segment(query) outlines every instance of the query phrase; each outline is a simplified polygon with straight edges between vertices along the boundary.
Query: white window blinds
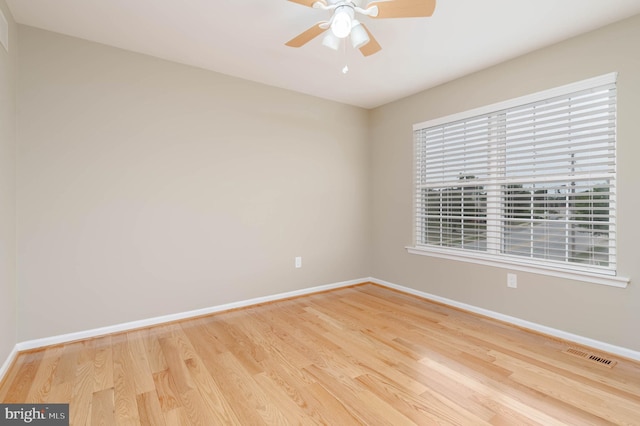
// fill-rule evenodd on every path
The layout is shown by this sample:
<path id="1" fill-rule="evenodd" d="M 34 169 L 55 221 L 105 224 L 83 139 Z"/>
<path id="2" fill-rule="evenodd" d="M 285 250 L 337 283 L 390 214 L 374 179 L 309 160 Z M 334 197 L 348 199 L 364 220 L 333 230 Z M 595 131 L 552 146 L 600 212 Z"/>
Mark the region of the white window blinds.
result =
<path id="1" fill-rule="evenodd" d="M 615 191 L 616 92 L 615 73 L 607 76 L 500 104 L 454 117 L 414 126 L 416 173 L 416 193 L 415 230 L 416 246 L 434 247 L 511 257 L 523 262 L 549 264 L 557 267 L 609 274 L 615 273 L 616 266 Z"/>

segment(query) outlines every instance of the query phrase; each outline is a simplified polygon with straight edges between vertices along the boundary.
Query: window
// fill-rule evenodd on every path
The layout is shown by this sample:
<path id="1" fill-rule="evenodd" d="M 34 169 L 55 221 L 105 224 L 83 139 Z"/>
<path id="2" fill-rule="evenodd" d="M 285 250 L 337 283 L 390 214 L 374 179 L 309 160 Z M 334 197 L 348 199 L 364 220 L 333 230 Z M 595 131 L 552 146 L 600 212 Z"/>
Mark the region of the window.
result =
<path id="1" fill-rule="evenodd" d="M 616 229 L 615 225 L 616 189 L 616 73 L 414 126 L 416 192 L 415 197 L 415 249 L 511 262 L 519 264 L 605 275 L 616 275 Z"/>

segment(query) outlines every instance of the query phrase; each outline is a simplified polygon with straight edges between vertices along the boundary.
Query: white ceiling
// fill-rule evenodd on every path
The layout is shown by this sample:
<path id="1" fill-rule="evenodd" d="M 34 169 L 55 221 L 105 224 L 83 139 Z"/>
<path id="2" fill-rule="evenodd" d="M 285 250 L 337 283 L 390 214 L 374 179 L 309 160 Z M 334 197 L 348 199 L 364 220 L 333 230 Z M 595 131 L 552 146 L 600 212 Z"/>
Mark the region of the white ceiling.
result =
<path id="1" fill-rule="evenodd" d="M 573 36 L 640 13 L 640 0 L 439 0 L 432 18 L 377 19 L 361 18 L 384 49 L 367 59 L 350 46 L 337 52 L 321 46 L 321 36 L 299 49 L 286 47 L 284 43 L 317 22 L 328 18 L 330 13 L 282 0 L 6 0 L 15 19 L 20 23 L 255 81 L 365 108 L 372 108 Z M 350 70 L 345 76 L 341 71 L 346 62 Z"/>

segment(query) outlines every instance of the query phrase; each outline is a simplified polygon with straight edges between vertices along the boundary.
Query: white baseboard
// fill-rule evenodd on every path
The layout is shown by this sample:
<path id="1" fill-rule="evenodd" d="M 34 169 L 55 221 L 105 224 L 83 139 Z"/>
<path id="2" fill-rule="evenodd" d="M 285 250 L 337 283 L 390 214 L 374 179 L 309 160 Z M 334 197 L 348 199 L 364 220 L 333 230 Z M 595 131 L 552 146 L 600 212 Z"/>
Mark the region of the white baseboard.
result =
<path id="1" fill-rule="evenodd" d="M 160 324 L 181 320 L 239 308 L 295 297 L 311 294 L 367 282 L 368 278 L 353 280 L 324 285 L 267 296 L 261 297 L 195 310 L 124 323 L 115 325 L 67 334 L 21 342 L 16 345 L 17 351 L 22 351 L 35 349 L 48 346 L 102 336 L 115 333 L 128 331 Z"/>
<path id="2" fill-rule="evenodd" d="M 524 328 L 596 349 L 630 359 L 640 361 L 640 352 L 596 340 L 539 324 L 464 303 L 431 294 L 385 281 L 370 277 L 369 281 L 379 285 L 398 290 L 402 292 L 418 296 L 430 300 L 495 319 Z"/>
<path id="3" fill-rule="evenodd" d="M 5 361 L 0 368 L 0 383 L 2 383 L 2 381 L 9 368 L 12 364 L 16 357 L 19 351 L 17 346 L 16 344 Z"/>
<path id="4" fill-rule="evenodd" d="M 59 344 L 142 328 L 244 307 L 296 297 L 369 282 L 451 306 L 492 318 L 521 327 L 583 345 L 633 360 L 640 361 L 640 352 L 588 338 L 521 319 L 442 297 L 370 277 L 319 286 L 231 303 L 179 313 L 162 316 L 83 331 L 50 337 L 20 342 L 16 345 L 0 369 L 0 379 L 1 381 L 19 352 Z"/>

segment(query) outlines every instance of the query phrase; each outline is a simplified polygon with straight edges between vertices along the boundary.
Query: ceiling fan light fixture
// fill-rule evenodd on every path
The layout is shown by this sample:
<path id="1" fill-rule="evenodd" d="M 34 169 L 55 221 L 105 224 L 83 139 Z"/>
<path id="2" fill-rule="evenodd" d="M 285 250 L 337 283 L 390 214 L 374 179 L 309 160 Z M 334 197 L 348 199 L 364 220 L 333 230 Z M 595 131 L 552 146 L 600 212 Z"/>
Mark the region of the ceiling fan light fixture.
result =
<path id="1" fill-rule="evenodd" d="M 353 25 L 350 36 L 353 47 L 357 49 L 365 45 L 370 42 L 370 37 L 368 36 L 367 32 L 361 23 L 354 19 Z"/>
<path id="2" fill-rule="evenodd" d="M 350 7 L 342 6 L 337 9 L 332 20 L 331 25 L 331 30 L 334 35 L 339 38 L 345 38 L 350 34 L 352 26 L 353 15 L 353 11 Z"/>
<path id="3" fill-rule="evenodd" d="M 322 45 L 337 51 L 340 45 L 341 39 L 335 36 L 332 31 L 328 31 L 324 37 L 322 41 Z"/>

